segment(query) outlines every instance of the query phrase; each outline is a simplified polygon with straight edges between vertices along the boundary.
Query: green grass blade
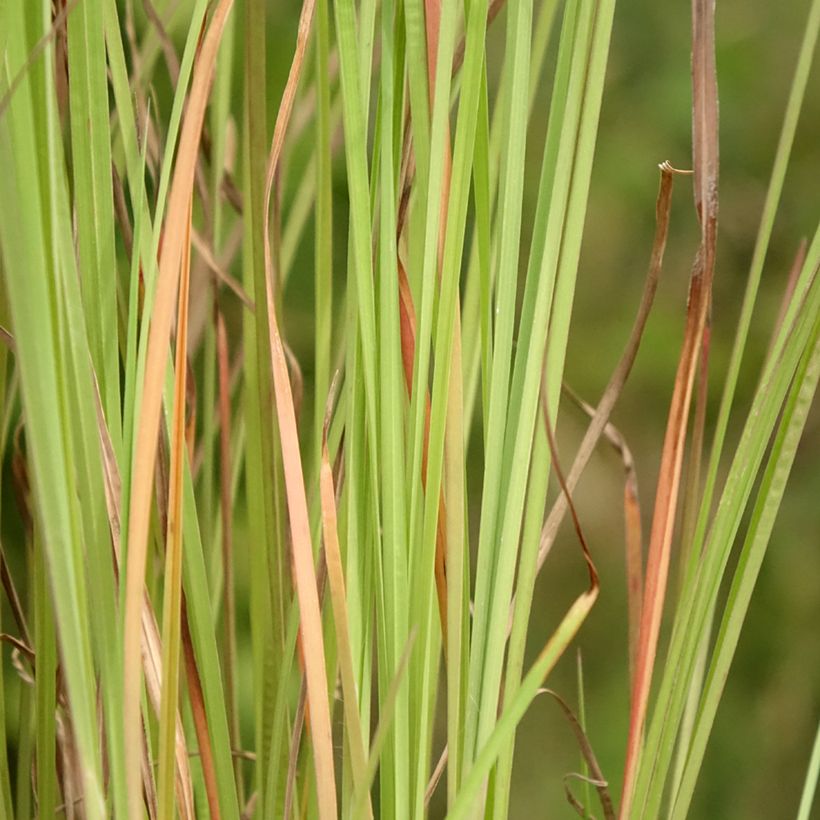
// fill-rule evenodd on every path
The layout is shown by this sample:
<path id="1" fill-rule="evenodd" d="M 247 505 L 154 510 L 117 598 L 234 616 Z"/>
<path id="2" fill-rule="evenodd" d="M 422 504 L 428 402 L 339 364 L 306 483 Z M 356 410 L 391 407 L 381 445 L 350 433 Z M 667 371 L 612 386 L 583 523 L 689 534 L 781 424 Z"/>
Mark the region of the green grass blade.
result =
<path id="1" fill-rule="evenodd" d="M 797 820 L 809 820 L 813 801 L 818 781 L 820 778 L 820 726 L 818 729 L 813 746 L 797 816 Z"/>
<path id="2" fill-rule="evenodd" d="M 108 94 L 102 4 L 82 2 L 68 18 L 68 68 L 70 75 L 69 92 L 75 208 L 77 219 L 77 241 L 89 343 L 115 453 L 120 454 L 122 447 L 118 346 L 110 342 L 117 337 L 116 287 L 117 283 L 114 238 L 114 222 Z"/>
<path id="3" fill-rule="evenodd" d="M 597 588 L 593 587 L 576 599 L 540 653 L 523 680 L 514 698 L 506 705 L 492 732 L 478 754 L 460 792 L 456 802 L 448 813 L 448 820 L 457 820 L 469 816 L 482 786 L 504 745 L 508 743 L 522 717 L 538 693 L 543 681 L 572 640 L 589 612 L 597 597 Z"/>
<path id="4" fill-rule="evenodd" d="M 37 663 L 35 680 L 37 733 L 36 746 L 37 772 L 37 792 L 38 812 L 43 816 L 52 816 L 56 813 L 57 799 L 56 750 L 56 712 L 57 706 L 56 687 L 57 657 L 56 632 L 47 584 L 45 559 L 39 539 L 35 537 L 34 562 L 34 630 L 36 659 Z"/>
<path id="5" fill-rule="evenodd" d="M 685 580 L 676 616 L 655 710 L 649 727 L 636 782 L 634 809 L 640 813 L 645 800 L 658 806 L 674 748 L 674 741 L 685 704 L 687 689 L 698 646 L 703 639 L 708 614 L 716 597 L 722 575 L 760 464 L 793 375 L 809 338 L 812 322 L 818 308 L 818 282 L 810 276 L 820 261 L 820 230 L 812 243 L 797 289 L 791 318 L 781 326 L 773 347 L 778 352 L 768 367 L 754 398 L 740 442 L 736 450 L 697 573 Z M 804 283 L 810 281 L 811 285 L 803 301 Z"/>
<path id="6" fill-rule="evenodd" d="M 245 405 L 248 436 L 246 470 L 250 531 L 253 535 L 251 558 L 251 624 L 254 653 L 255 746 L 256 752 L 255 787 L 259 796 L 258 810 L 264 815 L 268 810 L 265 801 L 265 782 L 277 673 L 277 659 L 283 647 L 283 618 L 287 606 L 284 589 L 284 548 L 280 521 L 277 517 L 281 496 L 278 473 L 275 469 L 274 437 L 275 433 L 270 364 L 271 356 L 269 338 L 264 262 L 264 189 L 268 134 L 266 104 L 265 2 L 250 0 L 245 5 L 245 93 L 244 160 L 244 232 L 243 262 L 246 272 L 245 286 L 252 289 L 256 312 L 243 315 L 245 347 Z M 277 582 L 272 583 L 271 572 L 276 572 Z"/>
<path id="7" fill-rule="evenodd" d="M 3 264 L 15 337 L 27 431 L 32 483 L 48 560 L 55 611 L 61 625 L 61 643 L 79 757 L 82 761 L 87 815 L 100 818 L 105 814 L 95 704 L 95 678 L 91 650 L 84 565 L 76 516 L 75 481 L 70 469 L 66 433 L 68 425 L 64 376 L 58 356 L 59 334 L 52 311 L 56 273 L 45 252 L 53 246 L 52 238 L 44 235 L 43 214 L 48 212 L 39 195 L 44 186 L 31 134 L 36 133 L 31 84 L 24 78 L 0 123 L 0 153 L 16 158 L 0 181 L 0 238 L 3 250 Z M 25 62 L 24 4 L 18 3 L 8 7 L 10 30 L 7 59 L 12 70 Z"/>
<path id="8" fill-rule="evenodd" d="M 315 311 L 314 439 L 314 468 L 317 472 L 321 456 L 321 439 L 324 420 L 324 407 L 331 383 L 333 320 L 333 201 L 332 192 L 333 178 L 331 136 L 332 132 L 331 99 L 329 71 L 330 26 L 327 0 L 318 0 L 316 7 L 316 84 L 318 97 L 317 116 L 315 233 L 314 255 Z"/>
<path id="9" fill-rule="evenodd" d="M 679 788 L 673 798 L 670 818 L 686 818 L 707 743 L 747 612 L 756 581 L 759 574 L 794 459 L 815 394 L 820 373 L 820 348 L 817 344 L 818 322 L 790 391 L 762 480 L 723 616 L 708 672 Z"/>

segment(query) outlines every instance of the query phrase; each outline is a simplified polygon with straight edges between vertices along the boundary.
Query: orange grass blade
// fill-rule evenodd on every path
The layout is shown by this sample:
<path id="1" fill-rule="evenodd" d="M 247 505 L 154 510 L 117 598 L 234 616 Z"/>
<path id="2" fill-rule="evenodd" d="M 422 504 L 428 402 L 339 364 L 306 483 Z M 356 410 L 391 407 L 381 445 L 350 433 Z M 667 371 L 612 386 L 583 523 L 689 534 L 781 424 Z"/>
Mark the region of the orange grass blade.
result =
<path id="1" fill-rule="evenodd" d="M 459 302 L 456 298 L 450 373 L 445 431 L 445 474 L 440 493 L 434 569 L 441 624 L 442 640 L 445 650 L 445 660 L 451 656 L 448 629 L 447 583 L 448 517 L 445 505 L 445 488 L 453 487 L 456 498 L 450 499 L 458 506 L 449 520 L 458 528 L 462 521 L 461 510 L 463 503 L 463 477 L 453 470 L 447 470 L 447 461 L 454 460 L 461 464 L 463 460 L 459 451 L 463 446 L 463 430 L 458 422 L 462 406 L 460 391 L 462 380 L 461 351 L 461 326 Z M 428 82 L 430 110 L 433 110 L 436 91 L 435 82 L 437 67 L 441 13 L 441 0 L 425 0 L 425 24 L 427 39 Z M 452 155 L 450 129 L 448 123 L 445 127 L 444 143 L 445 147 L 439 218 L 438 245 L 438 272 L 440 278 L 446 235 L 452 165 Z M 430 420 L 430 400 L 427 392 L 425 418 L 425 431 L 422 473 L 425 490 L 427 477 L 427 456 Z M 454 541 L 463 541 L 463 533 L 456 529 Z M 456 704 L 450 703 L 451 708 L 458 708 Z"/>
<path id="2" fill-rule="evenodd" d="M 139 820 L 142 815 L 142 799 L 140 695 L 142 682 L 141 645 L 141 623 L 143 616 L 144 582 L 152 490 L 164 379 L 175 299 L 179 278 L 196 162 L 207 100 L 213 76 L 217 51 L 233 0 L 220 0 L 215 10 L 196 62 L 179 144 L 178 154 L 169 196 L 154 307 L 150 321 L 143 391 L 136 440 L 130 499 L 124 623 L 124 724 L 129 810 L 130 820 Z"/>
<path id="3" fill-rule="evenodd" d="M 718 193 L 717 89 L 714 48 L 714 0 L 692 0 L 693 35 L 692 39 L 694 197 L 701 228 L 701 240 L 690 284 L 685 334 L 675 382 L 661 462 L 647 564 L 638 655 L 631 700 L 631 710 L 620 818 L 628 818 L 630 814 L 665 597 L 672 539 L 679 492 L 684 445 L 693 385 L 710 307 L 717 231 Z"/>
<path id="4" fill-rule="evenodd" d="M 182 581 L 182 520 L 183 514 L 182 491 L 184 463 L 187 456 L 186 425 L 188 312 L 190 284 L 190 249 L 191 203 L 189 199 L 178 299 L 173 416 L 170 438 L 170 461 L 163 614 L 163 669 L 159 731 L 158 780 L 158 792 L 159 810 L 162 817 L 173 816 L 175 809 L 172 785 L 177 705 L 179 698 L 179 667 L 181 636 Z"/>

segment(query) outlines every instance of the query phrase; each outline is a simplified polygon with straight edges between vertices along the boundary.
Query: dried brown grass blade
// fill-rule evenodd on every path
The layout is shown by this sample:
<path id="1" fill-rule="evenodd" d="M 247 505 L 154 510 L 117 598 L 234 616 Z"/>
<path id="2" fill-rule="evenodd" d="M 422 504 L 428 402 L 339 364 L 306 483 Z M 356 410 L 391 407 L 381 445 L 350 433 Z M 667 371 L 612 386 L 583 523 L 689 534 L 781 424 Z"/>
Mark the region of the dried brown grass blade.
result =
<path id="1" fill-rule="evenodd" d="M 625 551 L 626 567 L 629 633 L 629 646 L 630 676 L 634 675 L 640 621 L 643 571 L 641 514 L 638 490 L 637 473 L 633 456 L 622 433 L 609 421 L 603 429 L 603 436 L 621 458 L 625 474 L 624 487 Z M 564 384 L 564 393 L 591 418 L 595 416 L 595 409 Z"/>
<path id="2" fill-rule="evenodd" d="M 219 44 L 233 0 L 220 0 L 215 9 L 196 61 L 180 138 L 173 178 L 170 189 L 154 307 L 150 320 L 144 384 L 138 424 L 130 500 L 124 624 L 124 729 L 126 748 L 126 772 L 129 795 L 129 816 L 134 820 L 141 818 L 140 721 L 140 693 L 142 681 L 141 641 L 144 595 L 144 582 L 153 477 L 164 379 L 175 299 L 179 278 L 190 198 L 192 194 L 200 137 Z"/>
<path id="3" fill-rule="evenodd" d="M 26 644 L 31 644 L 31 639 L 23 607 L 7 562 L 5 556 L 5 550 L 0 539 L 0 582 L 6 594 L 6 597 L 14 619 L 22 638 Z"/>
<path id="4" fill-rule="evenodd" d="M 431 776 L 425 791 L 424 802 L 425 810 L 429 805 L 429 803 L 439 784 L 448 762 L 449 756 L 449 747 L 445 745 Z"/>
<path id="5" fill-rule="evenodd" d="M 0 642 L 6 643 L 22 656 L 26 657 L 34 670 L 36 667 L 36 654 L 29 644 L 19 638 L 3 631 L 0 635 Z M 22 678 L 28 682 L 30 681 L 26 678 Z"/>
<path id="6" fill-rule="evenodd" d="M 58 765 L 60 782 L 62 787 L 66 820 L 73 820 L 77 815 L 77 807 L 82 805 L 83 786 L 82 781 L 82 768 L 77 751 L 69 715 L 65 712 L 57 712 L 57 745 L 59 758 Z"/>
<path id="7" fill-rule="evenodd" d="M 624 351 L 596 409 L 576 455 L 566 481 L 569 494 L 573 492 L 601 436 L 607 428 L 608 420 L 633 366 L 656 293 L 663 261 L 668 232 L 674 174 L 681 172 L 673 168 L 667 161 L 659 166 L 661 174 L 656 206 L 656 227 L 649 267 L 639 308 Z M 562 494 L 556 500 L 542 528 L 537 567 L 540 571 L 553 544 L 568 507 L 567 494 Z"/>
<path id="8" fill-rule="evenodd" d="M 608 820 L 614 820 L 615 812 L 611 797 L 609 793 L 608 782 L 604 777 L 591 745 L 580 723 L 570 707 L 558 693 L 550 689 L 544 689 L 545 693 L 550 695 L 558 704 L 567 720 L 576 738 L 579 748 L 591 774 L 589 782 L 593 784 L 598 792 L 604 816 Z M 585 812 L 582 816 L 587 816 Z"/>
<path id="9" fill-rule="evenodd" d="M 314 0 L 304 0 L 299 22 L 295 52 L 277 116 L 266 171 L 264 244 L 266 293 L 272 372 L 291 532 L 292 564 L 300 614 L 300 635 L 304 661 L 313 755 L 317 786 L 319 816 L 324 820 L 337 817 L 337 809 L 332 736 L 320 607 L 313 556 L 308 512 L 293 396 L 285 350 L 278 325 L 274 295 L 272 253 L 269 229 L 272 190 L 300 76 L 315 6 Z"/>
<path id="10" fill-rule="evenodd" d="M 587 566 L 589 578 L 589 590 L 577 600 L 573 606 L 573 609 L 585 595 L 593 597 L 590 605 L 597 597 L 600 585 L 598 573 L 593 561 L 590 550 L 582 529 L 577 511 L 573 501 L 571 492 L 563 473 L 558 455 L 558 450 L 549 416 L 546 393 L 542 389 L 540 397 L 543 421 L 550 451 L 552 468 L 558 481 L 562 493 L 566 500 L 577 538 L 581 547 L 584 560 Z"/>
<path id="11" fill-rule="evenodd" d="M 193 245 L 217 281 L 226 285 L 237 297 L 248 310 L 254 312 L 254 305 L 252 300 L 237 280 L 227 272 L 216 258 L 208 242 L 195 228 L 192 232 L 192 239 Z"/>
<path id="12" fill-rule="evenodd" d="M 526 677 L 528 680 L 536 671 L 542 681 L 554 666 L 557 659 L 565 650 L 569 643 L 575 636 L 597 600 L 600 589 L 599 576 L 591 555 L 568 485 L 562 470 L 552 427 L 550 421 L 546 394 L 542 388 L 540 399 L 544 426 L 551 457 L 551 465 L 567 503 L 588 573 L 588 587 L 572 603 L 558 626 L 544 645 Z"/>
<path id="13" fill-rule="evenodd" d="M 692 55 L 694 198 L 701 229 L 701 240 L 690 283 L 685 333 L 671 403 L 661 462 L 648 554 L 637 665 L 632 689 L 630 721 L 620 818 L 627 818 L 630 813 L 666 590 L 672 538 L 678 499 L 685 438 L 694 381 L 711 303 L 711 295 L 714 272 L 718 209 L 718 136 L 717 87 L 714 47 L 714 0 L 692 0 Z"/>
<path id="14" fill-rule="evenodd" d="M 151 0 L 142 0 L 143 8 L 148 19 L 154 27 L 159 41 L 170 77 L 172 83 L 174 87 L 178 84 L 180 69 L 180 63 L 173 44 L 164 25 L 160 16 Z"/>

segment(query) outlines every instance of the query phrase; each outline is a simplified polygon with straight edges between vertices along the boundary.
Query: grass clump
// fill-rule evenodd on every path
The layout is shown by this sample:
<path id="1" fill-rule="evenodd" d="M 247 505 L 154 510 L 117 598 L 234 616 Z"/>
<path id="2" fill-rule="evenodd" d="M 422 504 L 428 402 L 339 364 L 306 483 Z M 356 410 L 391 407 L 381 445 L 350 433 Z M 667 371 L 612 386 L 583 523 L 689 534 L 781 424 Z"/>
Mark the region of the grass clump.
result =
<path id="1" fill-rule="evenodd" d="M 239 817 L 508 817 L 510 813 L 517 732 L 529 708 L 599 602 L 601 578 L 573 493 L 601 438 L 619 450 L 624 464 L 629 621 L 620 625 L 633 688 L 621 794 L 588 739 L 584 685 L 579 714 L 553 693 L 575 735 L 586 773 L 568 800 L 585 817 L 595 794 L 605 817 L 687 816 L 721 695 L 820 375 L 820 232 L 799 254 L 749 411 L 738 419 L 735 393 L 820 25 L 820 1 L 811 3 L 714 427 L 707 411 L 712 322 L 720 201 L 714 4 L 692 2 L 692 170 L 661 164 L 654 242 L 642 301 L 623 355 L 594 408 L 565 384 L 567 354 L 615 9 L 615 0 L 471 0 L 304 0 L 286 61 L 270 41 L 270 6 L 262 0 L 161 3 L 8 0 L 0 12 L 0 327 L 0 448 L 7 462 L 2 551 L 4 675 L 0 676 L 0 800 L 3 816 Z M 675 180 L 693 186 L 700 239 L 682 315 L 685 326 L 663 442 L 645 563 L 634 459 L 610 417 L 635 360 L 661 276 Z M 545 638 L 531 634 L 537 578 L 568 512 L 585 576 Z M 567 397 L 589 420 L 581 446 L 565 465 L 554 436 Z M 679 593 L 666 592 L 674 555 L 681 554 Z M 801 807 L 806 817 L 818 768 L 814 754 Z M 544 139 L 533 139 L 533 112 L 546 112 Z M 741 434 L 734 453 L 725 452 L 730 422 Z M 305 328 L 291 305 L 309 300 Z"/>

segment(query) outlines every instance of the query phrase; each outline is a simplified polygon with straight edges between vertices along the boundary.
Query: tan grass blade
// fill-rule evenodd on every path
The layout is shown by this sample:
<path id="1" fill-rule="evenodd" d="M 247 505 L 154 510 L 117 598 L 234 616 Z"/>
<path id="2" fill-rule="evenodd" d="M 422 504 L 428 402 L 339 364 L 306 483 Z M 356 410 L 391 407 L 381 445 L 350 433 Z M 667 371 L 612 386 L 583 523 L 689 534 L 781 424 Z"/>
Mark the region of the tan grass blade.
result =
<path id="1" fill-rule="evenodd" d="M 345 727 L 350 754 L 354 790 L 358 791 L 364 788 L 367 761 L 364 735 L 360 719 L 351 645 L 346 592 L 342 560 L 338 537 L 336 498 L 332 466 L 330 462 L 327 439 L 337 384 L 335 378 L 328 400 L 323 430 L 320 486 L 325 559 L 330 590 L 341 680 Z M 368 796 L 365 808 L 365 817 L 372 818 L 372 807 Z"/>
<path id="2" fill-rule="evenodd" d="M 152 488 L 165 372 L 174 306 L 186 233 L 185 228 L 194 181 L 194 174 L 207 100 L 213 76 L 217 51 L 233 0 L 221 0 L 215 9 L 196 62 L 179 144 L 178 154 L 169 196 L 154 307 L 150 320 L 144 384 L 137 432 L 130 501 L 125 603 L 124 646 L 124 728 L 126 747 L 126 771 L 129 794 L 129 816 L 134 820 L 141 818 L 142 777 L 140 767 L 140 697 L 142 673 L 140 638 L 143 616 L 144 582 Z"/>
<path id="3" fill-rule="evenodd" d="M 264 238 L 266 294 L 271 355 L 271 364 L 290 524 L 293 572 L 300 612 L 300 634 L 303 653 L 318 799 L 319 817 L 325 820 L 337 817 L 337 809 L 332 737 L 321 616 L 314 563 L 308 512 L 293 396 L 285 350 L 278 326 L 274 296 L 272 251 L 269 229 L 272 190 L 300 76 L 315 6 L 314 0 L 304 0 L 299 22 L 295 52 L 277 116 L 267 166 L 265 194 L 265 225 Z"/>
<path id="4" fill-rule="evenodd" d="M 621 458 L 625 475 L 624 484 L 624 502 L 625 556 L 627 587 L 630 680 L 634 675 L 641 613 L 643 568 L 641 511 L 638 493 L 637 473 L 633 456 L 622 434 L 613 424 L 608 422 L 605 427 L 602 434 Z M 595 415 L 595 409 L 565 385 L 564 392 L 592 419 Z"/>

